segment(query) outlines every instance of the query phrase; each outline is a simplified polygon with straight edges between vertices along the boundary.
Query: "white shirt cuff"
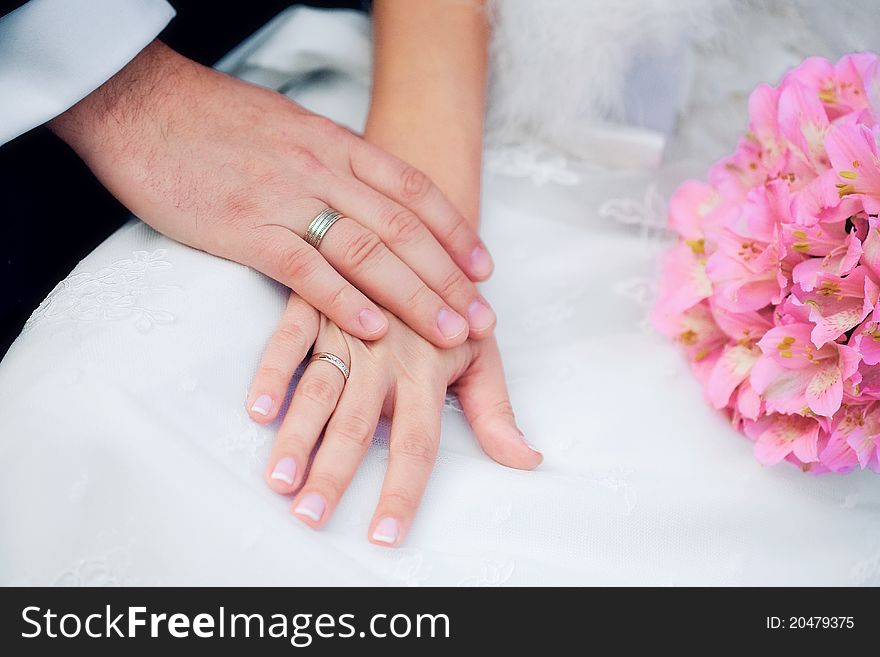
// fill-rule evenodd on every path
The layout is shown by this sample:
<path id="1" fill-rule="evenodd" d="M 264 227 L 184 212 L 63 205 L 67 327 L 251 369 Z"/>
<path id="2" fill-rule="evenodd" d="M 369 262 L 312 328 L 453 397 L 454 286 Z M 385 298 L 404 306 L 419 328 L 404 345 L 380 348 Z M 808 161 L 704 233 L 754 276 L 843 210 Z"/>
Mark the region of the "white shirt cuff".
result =
<path id="1" fill-rule="evenodd" d="M 62 113 L 104 83 L 129 62 L 162 31 L 176 13 L 165 0 L 33 0 L 0 19 L 0 145 Z"/>

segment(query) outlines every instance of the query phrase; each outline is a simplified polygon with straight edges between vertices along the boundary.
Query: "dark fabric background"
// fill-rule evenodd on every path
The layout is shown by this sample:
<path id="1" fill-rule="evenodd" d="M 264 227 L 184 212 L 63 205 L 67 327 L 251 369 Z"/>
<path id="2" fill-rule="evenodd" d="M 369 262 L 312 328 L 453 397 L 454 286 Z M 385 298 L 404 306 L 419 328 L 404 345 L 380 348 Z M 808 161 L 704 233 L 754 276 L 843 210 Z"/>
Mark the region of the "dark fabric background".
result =
<path id="1" fill-rule="evenodd" d="M 86 255 L 126 220 L 129 214 L 92 176 L 76 155 L 46 129 L 40 127 L 0 147 L 0 359 L 7 350 L 31 312 L 56 284 Z M 170 0 L 179 14 L 159 37 L 180 52 L 204 64 L 211 64 L 286 7 L 297 4 L 337 8 L 362 8 L 361 0 L 294 2 L 287 0 L 257 0 L 226 3 L 206 0 Z M 1 2 L 0 15 L 4 14 L 24 2 Z"/>

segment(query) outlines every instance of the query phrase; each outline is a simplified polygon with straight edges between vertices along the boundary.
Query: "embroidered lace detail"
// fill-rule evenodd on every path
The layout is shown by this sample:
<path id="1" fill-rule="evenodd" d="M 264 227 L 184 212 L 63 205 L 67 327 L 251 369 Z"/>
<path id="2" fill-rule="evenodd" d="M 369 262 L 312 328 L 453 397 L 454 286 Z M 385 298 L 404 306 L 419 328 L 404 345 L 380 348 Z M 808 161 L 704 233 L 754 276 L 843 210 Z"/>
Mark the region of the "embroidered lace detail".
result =
<path id="1" fill-rule="evenodd" d="M 500 175 L 530 179 L 535 185 L 541 186 L 547 183 L 553 183 L 561 185 L 577 185 L 581 179 L 578 173 L 570 169 L 568 157 L 540 145 L 517 145 L 513 146 L 498 146 L 486 150 L 486 167 L 488 171 Z"/>
<path id="2" fill-rule="evenodd" d="M 426 561 L 422 550 L 408 549 L 404 548 L 398 550 L 397 560 L 392 577 L 397 580 L 403 582 L 406 586 L 413 587 L 424 585 L 430 577 L 433 568 Z"/>
<path id="3" fill-rule="evenodd" d="M 92 555 L 80 557 L 68 568 L 59 573 L 48 585 L 58 587 L 112 587 L 145 585 L 143 581 L 134 573 L 132 553 L 134 546 L 134 540 L 130 535 L 134 518 L 129 518 L 121 524 L 121 528 L 108 531 L 100 531 L 95 539 L 96 543 L 104 548 L 95 551 Z"/>
<path id="4" fill-rule="evenodd" d="M 666 203 L 656 184 L 652 183 L 646 186 L 644 197 L 640 199 L 630 198 L 618 198 L 610 199 L 601 204 L 598 211 L 600 217 L 612 220 L 624 225 L 641 227 L 643 237 L 656 239 L 666 235 L 667 217 Z"/>
<path id="5" fill-rule="evenodd" d="M 28 319 L 23 329 L 26 333 L 41 325 L 65 321 L 96 322 L 130 320 L 140 332 L 148 332 L 158 325 L 168 324 L 174 321 L 174 316 L 166 310 L 148 307 L 144 302 L 146 295 L 178 287 L 155 283 L 154 273 L 172 269 L 172 264 L 165 259 L 166 250 L 158 249 L 151 252 L 135 251 L 131 258 L 119 260 L 95 272 L 78 272 L 70 275 L 59 283 Z"/>
<path id="6" fill-rule="evenodd" d="M 503 585 L 511 579 L 515 569 L 515 561 L 512 559 L 488 559 L 483 561 L 480 573 L 474 576 L 466 578 L 460 581 L 458 585 L 462 587 L 498 587 Z"/>
<path id="7" fill-rule="evenodd" d="M 880 549 L 875 554 L 857 563 L 852 570 L 852 576 L 855 584 L 861 586 L 875 586 L 880 585 Z"/>

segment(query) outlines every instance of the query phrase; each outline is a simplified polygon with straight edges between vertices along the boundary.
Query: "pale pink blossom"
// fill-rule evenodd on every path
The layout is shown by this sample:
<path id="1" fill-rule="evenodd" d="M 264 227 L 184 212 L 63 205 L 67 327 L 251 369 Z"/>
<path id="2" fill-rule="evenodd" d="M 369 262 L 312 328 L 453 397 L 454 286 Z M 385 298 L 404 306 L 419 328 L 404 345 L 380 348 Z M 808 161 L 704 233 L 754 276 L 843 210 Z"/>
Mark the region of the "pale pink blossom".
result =
<path id="1" fill-rule="evenodd" d="M 858 267 L 846 276 L 838 276 L 825 272 L 820 272 L 816 275 L 815 284 L 809 291 L 798 285 L 793 289 L 791 299 L 794 306 L 802 305 L 807 307 L 809 320 L 813 325 L 811 336 L 815 346 L 820 347 L 831 341 L 841 338 L 845 333 L 856 327 L 872 312 L 878 301 L 878 285 L 866 274 L 864 268 Z"/>
<path id="2" fill-rule="evenodd" d="M 822 453 L 822 460 L 836 470 L 851 469 L 857 465 L 863 469 L 873 466 L 876 460 L 878 447 L 880 447 L 880 402 L 874 401 L 867 404 L 845 406 L 835 418 L 826 448 Z"/>
<path id="3" fill-rule="evenodd" d="M 786 75 L 778 86 L 759 84 L 749 98 L 748 128 L 731 155 L 710 168 L 707 182 L 685 181 L 670 200 L 669 225 L 681 240 L 663 259 L 658 302 L 652 317 L 656 327 L 682 347 L 710 404 L 728 415 L 734 425 L 754 441 L 755 458 L 768 465 L 786 461 L 814 474 L 865 469 L 880 471 L 880 158 L 880 58 L 870 53 L 847 55 L 835 63 L 811 57 Z"/>
<path id="4" fill-rule="evenodd" d="M 866 211 L 870 214 L 877 215 L 880 210 L 880 149 L 877 142 L 879 126 L 868 127 L 860 124 L 841 124 L 832 126 L 828 133 L 825 144 L 832 166 L 840 181 L 837 186 L 840 197 L 853 196 L 860 198 Z"/>
<path id="5" fill-rule="evenodd" d="M 754 442 L 754 454 L 758 461 L 765 465 L 775 465 L 793 454 L 801 462 L 806 464 L 818 461 L 818 445 L 821 426 L 815 418 L 793 415 L 784 415 L 772 413 L 753 421 L 748 420 L 744 421 L 744 431 Z"/>
<path id="6" fill-rule="evenodd" d="M 826 344 L 820 348 L 815 347 L 811 338 L 812 325 L 806 324 L 791 324 L 777 327 L 767 332 L 758 344 L 762 354 L 751 369 L 750 382 L 766 404 L 767 411 L 784 414 L 811 414 L 830 417 L 840 408 L 843 398 L 844 383 L 857 373 L 860 360 L 859 353 L 854 348 L 833 342 Z"/>

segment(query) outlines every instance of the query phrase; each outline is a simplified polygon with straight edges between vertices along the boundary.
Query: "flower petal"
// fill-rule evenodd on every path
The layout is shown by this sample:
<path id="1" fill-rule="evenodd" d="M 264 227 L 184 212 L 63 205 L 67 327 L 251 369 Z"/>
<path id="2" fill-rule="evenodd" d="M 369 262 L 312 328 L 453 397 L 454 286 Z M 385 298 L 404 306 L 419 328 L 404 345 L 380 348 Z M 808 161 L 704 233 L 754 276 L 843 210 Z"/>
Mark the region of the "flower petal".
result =
<path id="1" fill-rule="evenodd" d="M 752 367 L 761 354 L 760 350 L 739 345 L 726 347 L 714 367 L 708 380 L 707 391 L 710 402 L 715 408 L 720 409 L 727 407 L 732 393 L 748 376 Z"/>

